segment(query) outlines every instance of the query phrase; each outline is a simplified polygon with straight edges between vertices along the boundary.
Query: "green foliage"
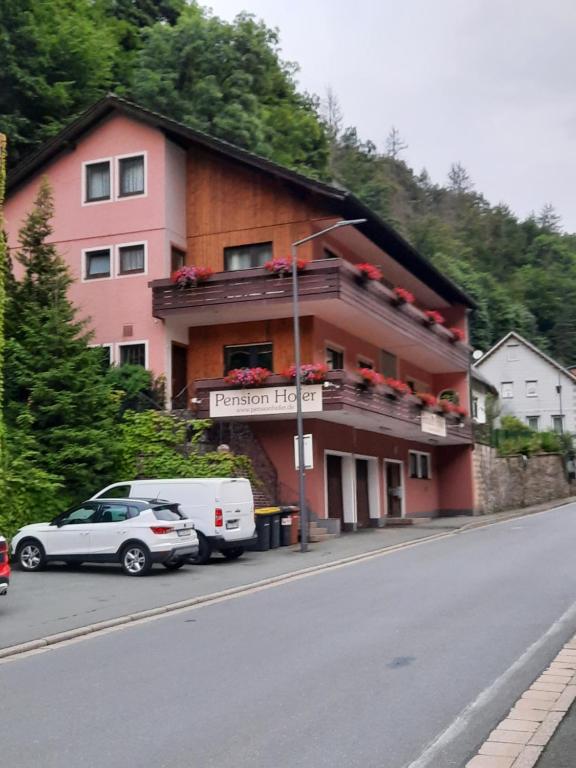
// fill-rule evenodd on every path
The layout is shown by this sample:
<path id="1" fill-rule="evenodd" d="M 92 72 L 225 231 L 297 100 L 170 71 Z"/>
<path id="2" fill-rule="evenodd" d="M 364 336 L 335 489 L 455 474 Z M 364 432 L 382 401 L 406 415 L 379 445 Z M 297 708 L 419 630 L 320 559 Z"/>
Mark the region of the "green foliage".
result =
<path id="1" fill-rule="evenodd" d="M 247 458 L 230 453 L 201 452 L 201 441 L 209 422 L 200 421 L 186 422 L 167 413 L 148 411 L 138 413 L 127 411 L 119 428 L 119 459 L 116 469 L 117 480 L 160 477 L 182 478 L 191 477 L 207 477 L 252 476 L 251 464 Z"/>
<path id="2" fill-rule="evenodd" d="M 154 378 L 153 373 L 139 365 L 112 366 L 106 370 L 106 377 L 108 385 L 112 390 L 121 393 L 120 414 L 127 410 L 139 411 L 153 409 L 160 410 L 164 408 L 165 402 L 165 384 L 164 377 Z"/>
<path id="3" fill-rule="evenodd" d="M 500 419 L 500 429 L 494 431 L 494 442 L 501 456 L 524 454 L 528 456 L 535 453 L 544 452 L 554 453 L 565 452 L 572 441 L 566 436 L 560 435 L 552 431 L 538 432 L 532 431 L 522 420 L 508 414 Z"/>

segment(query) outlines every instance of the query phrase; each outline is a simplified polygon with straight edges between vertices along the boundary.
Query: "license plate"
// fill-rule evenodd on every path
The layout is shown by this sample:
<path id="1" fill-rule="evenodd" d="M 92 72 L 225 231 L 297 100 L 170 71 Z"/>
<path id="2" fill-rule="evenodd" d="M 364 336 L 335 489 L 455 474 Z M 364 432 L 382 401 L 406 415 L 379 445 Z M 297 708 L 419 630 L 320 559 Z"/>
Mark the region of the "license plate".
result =
<path id="1" fill-rule="evenodd" d="M 178 529 L 177 532 L 178 536 L 182 536 L 181 537 L 185 536 L 189 536 L 191 533 L 190 529 Z"/>
<path id="2" fill-rule="evenodd" d="M 226 526 L 227 529 L 238 529 L 239 527 L 239 522 L 238 520 L 235 520 L 231 521 L 227 521 Z"/>

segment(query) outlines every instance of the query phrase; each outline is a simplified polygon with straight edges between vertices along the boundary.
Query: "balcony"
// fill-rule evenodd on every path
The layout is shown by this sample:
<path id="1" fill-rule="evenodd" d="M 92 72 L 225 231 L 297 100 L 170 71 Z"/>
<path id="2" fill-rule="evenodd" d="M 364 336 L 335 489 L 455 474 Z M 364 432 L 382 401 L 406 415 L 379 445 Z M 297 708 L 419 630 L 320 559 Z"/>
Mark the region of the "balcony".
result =
<path id="1" fill-rule="evenodd" d="M 441 325 L 427 326 L 424 313 L 413 305 L 394 306 L 394 295 L 387 287 L 372 281 L 365 283 L 359 282 L 357 271 L 351 264 L 340 259 L 310 261 L 298 278 L 302 315 L 314 315 L 404 359 L 413 361 L 432 374 L 468 370 L 470 347 L 454 342 L 448 329 Z M 153 294 L 153 315 L 182 330 L 188 327 L 237 323 L 240 318 L 245 321 L 291 317 L 292 287 L 291 276 L 279 277 L 271 275 L 263 268 L 216 273 L 205 283 L 195 288 L 183 289 L 177 287 L 168 279 L 152 281 L 151 285 Z"/>
<path id="2" fill-rule="evenodd" d="M 360 379 L 343 371 L 330 371 L 325 385 L 317 385 L 316 393 L 321 390 L 317 407 L 309 408 L 304 414 L 306 419 L 325 420 L 406 440 L 435 445 L 457 445 L 468 444 L 473 441 L 471 422 L 467 419 L 462 421 L 453 416 L 437 416 L 439 425 L 445 424 L 445 435 L 424 432 L 422 423 L 423 411 L 416 397 L 411 395 L 396 397 L 390 388 L 382 386 L 375 389 L 363 389 L 360 385 Z M 238 400 L 244 396 L 252 397 L 253 392 L 260 401 L 279 391 L 285 396 L 287 387 L 293 387 L 293 382 L 282 376 L 274 375 L 269 377 L 264 386 L 249 390 L 238 389 L 226 384 L 224 379 L 208 379 L 195 381 L 196 415 L 200 418 L 223 418 L 227 420 L 250 421 L 296 418 L 293 410 L 283 413 L 269 413 L 217 416 L 211 406 L 211 392 L 213 401 L 218 393 L 222 398 L 238 396 Z M 311 385 L 303 385 L 303 394 L 312 393 Z"/>

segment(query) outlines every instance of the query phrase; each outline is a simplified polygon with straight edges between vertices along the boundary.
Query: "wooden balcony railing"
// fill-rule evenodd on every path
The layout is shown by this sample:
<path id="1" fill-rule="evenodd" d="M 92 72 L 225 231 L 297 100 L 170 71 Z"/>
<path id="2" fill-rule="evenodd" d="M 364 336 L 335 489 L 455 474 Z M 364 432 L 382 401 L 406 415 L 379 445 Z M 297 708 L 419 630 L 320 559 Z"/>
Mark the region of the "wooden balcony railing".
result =
<path id="1" fill-rule="evenodd" d="M 453 415 L 442 416 L 446 423 L 446 436 L 433 437 L 421 428 L 422 407 L 418 399 L 413 395 L 395 396 L 393 390 L 385 386 L 365 389 L 361 384 L 360 378 L 342 371 L 331 371 L 327 376 L 327 383 L 322 390 L 322 411 L 304 414 L 306 418 L 321 419 L 338 422 L 408 440 L 444 444 L 464 444 L 473 442 L 472 426 L 469 419 L 461 419 Z M 225 390 L 240 392 L 244 391 L 227 384 L 223 378 L 199 380 L 195 381 L 195 397 L 196 415 L 201 418 L 210 418 L 210 392 Z M 271 375 L 265 385 L 258 388 L 258 392 L 264 394 L 267 387 L 293 386 L 293 381 L 279 375 Z M 282 414 L 265 418 L 295 418 L 295 414 Z M 240 420 L 249 420 L 260 417 L 243 416 Z"/>
<path id="2" fill-rule="evenodd" d="M 402 347 L 417 347 L 416 354 L 439 354 L 448 365 L 440 370 L 468 370 L 470 348 L 465 344 L 454 341 L 449 330 L 441 325 L 428 326 L 424 312 L 412 305 L 395 306 L 393 292 L 385 286 L 374 281 L 362 282 L 354 266 L 340 258 L 309 262 L 298 278 L 299 294 L 302 305 L 302 313 L 313 314 L 332 322 L 340 321 L 346 328 L 363 327 L 366 338 L 366 326 L 374 339 L 381 338 L 383 330 L 399 340 L 399 354 Z M 168 278 L 151 282 L 153 297 L 153 316 L 161 318 L 181 317 L 191 326 L 219 324 L 237 322 L 238 317 L 248 320 L 291 315 L 292 285 L 291 276 L 279 277 L 270 274 L 263 268 L 217 273 L 196 288 L 179 289 Z M 393 340 L 386 338 L 387 348 L 394 353 Z"/>

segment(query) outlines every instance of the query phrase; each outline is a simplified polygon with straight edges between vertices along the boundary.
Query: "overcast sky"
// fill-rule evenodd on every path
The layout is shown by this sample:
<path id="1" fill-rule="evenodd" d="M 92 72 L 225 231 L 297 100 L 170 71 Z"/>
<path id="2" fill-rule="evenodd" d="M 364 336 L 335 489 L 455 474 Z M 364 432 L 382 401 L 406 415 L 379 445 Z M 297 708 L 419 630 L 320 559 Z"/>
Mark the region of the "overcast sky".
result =
<path id="1" fill-rule="evenodd" d="M 573 204 L 576 175 L 576 2 L 570 0 L 333 0 L 208 0 L 216 15 L 231 21 L 240 10 L 247 10 L 280 30 L 283 58 L 300 63 L 299 81 L 301 88 L 323 96 L 330 86 L 338 97 L 347 125 L 356 125 L 362 138 L 371 138 L 381 150 L 390 127 L 396 126 L 409 146 L 403 157 L 417 171 L 426 166 L 434 181 L 444 183 L 451 162 L 460 161 L 467 169 L 477 189 L 493 203 L 505 202 L 522 217 L 550 202 L 554 204 L 567 230 L 576 232 L 576 210 Z"/>

